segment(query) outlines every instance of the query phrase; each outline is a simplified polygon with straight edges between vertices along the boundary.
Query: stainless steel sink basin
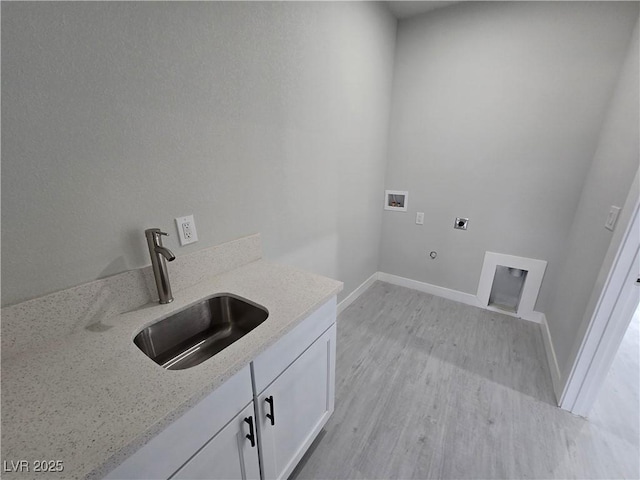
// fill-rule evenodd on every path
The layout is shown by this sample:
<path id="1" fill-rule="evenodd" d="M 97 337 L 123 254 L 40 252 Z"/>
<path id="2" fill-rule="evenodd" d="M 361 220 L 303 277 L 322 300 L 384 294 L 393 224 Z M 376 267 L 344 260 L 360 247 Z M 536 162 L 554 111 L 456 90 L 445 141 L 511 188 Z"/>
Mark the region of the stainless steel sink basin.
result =
<path id="1" fill-rule="evenodd" d="M 207 299 L 145 328 L 135 336 L 134 343 L 150 358 L 165 369 L 176 370 L 189 368 L 202 363 L 242 337 L 266 320 L 268 316 L 267 310 L 246 300 L 230 295 L 222 295 Z"/>

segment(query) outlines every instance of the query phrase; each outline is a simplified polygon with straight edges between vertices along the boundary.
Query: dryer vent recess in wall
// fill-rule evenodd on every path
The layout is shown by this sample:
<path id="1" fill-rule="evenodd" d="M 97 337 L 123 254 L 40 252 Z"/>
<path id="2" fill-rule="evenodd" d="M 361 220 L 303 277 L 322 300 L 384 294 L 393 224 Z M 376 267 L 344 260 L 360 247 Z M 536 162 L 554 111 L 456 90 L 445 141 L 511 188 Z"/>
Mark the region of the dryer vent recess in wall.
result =
<path id="1" fill-rule="evenodd" d="M 517 312 L 528 271 L 512 267 L 508 267 L 501 265 L 497 265 L 491 290 L 488 305 L 504 310 L 515 313 Z"/>
<path id="2" fill-rule="evenodd" d="M 488 309 L 505 311 L 518 317 L 532 320 L 535 316 L 534 309 L 538 296 L 547 263 L 546 261 L 491 252 L 486 252 L 477 292 L 477 297 L 481 304 Z"/>

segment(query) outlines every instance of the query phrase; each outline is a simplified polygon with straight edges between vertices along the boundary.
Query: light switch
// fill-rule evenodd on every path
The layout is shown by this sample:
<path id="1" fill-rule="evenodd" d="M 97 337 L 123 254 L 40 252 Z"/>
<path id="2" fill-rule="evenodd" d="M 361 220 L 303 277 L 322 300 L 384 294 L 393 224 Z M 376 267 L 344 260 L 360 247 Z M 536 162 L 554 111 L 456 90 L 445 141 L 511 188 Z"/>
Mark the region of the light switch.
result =
<path id="1" fill-rule="evenodd" d="M 419 225 L 423 225 L 424 223 L 424 212 L 417 212 L 416 215 L 416 219 L 415 223 Z"/>
<path id="2" fill-rule="evenodd" d="M 617 221 L 618 215 L 621 209 L 620 207 L 615 206 L 611 206 L 605 225 L 605 226 L 608 230 L 613 231 L 615 227 L 615 225 Z"/>

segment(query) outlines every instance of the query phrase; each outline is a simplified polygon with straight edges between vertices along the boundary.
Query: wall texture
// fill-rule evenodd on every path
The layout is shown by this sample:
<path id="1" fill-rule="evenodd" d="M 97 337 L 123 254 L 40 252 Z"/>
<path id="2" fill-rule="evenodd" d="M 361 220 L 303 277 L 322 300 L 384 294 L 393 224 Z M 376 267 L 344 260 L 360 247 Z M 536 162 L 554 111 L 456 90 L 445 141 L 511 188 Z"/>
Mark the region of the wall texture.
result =
<path id="1" fill-rule="evenodd" d="M 468 2 L 399 22 L 396 49 L 386 188 L 409 191 L 409 213 L 384 212 L 380 270 L 475 295 L 485 250 L 549 261 L 536 310 L 547 311 L 553 286 L 547 279 L 555 277 L 562 264 L 565 241 L 570 234 L 580 196 L 638 12 L 637 2 Z M 455 216 L 470 217 L 468 231 L 452 229 Z M 425 226 L 415 225 L 415 212 L 425 212 Z M 600 225 L 606 219 L 606 211 L 594 213 Z M 432 250 L 439 252 L 436 260 L 429 260 L 428 253 Z"/>
<path id="2" fill-rule="evenodd" d="M 173 235 L 164 243 L 178 255 L 261 231 L 267 258 L 291 263 L 344 281 L 346 295 L 377 269 L 382 215 L 380 197 L 384 182 L 396 22 L 380 3 L 220 2 L 2 3 L 2 301 L 5 305 L 150 263 L 142 230 L 158 226 Z M 194 213 L 200 242 L 186 247 L 178 247 L 174 217 Z"/>
<path id="3" fill-rule="evenodd" d="M 623 207 L 639 167 L 640 155 L 640 78 L 638 22 L 636 26 L 628 51 L 627 56 L 600 135 L 596 152 L 581 195 L 578 208 L 562 255 L 563 261 L 559 274 L 551 285 L 553 294 L 546 315 L 564 381 L 569 374 L 593 311 L 586 312 L 590 297 L 595 290 L 597 296 L 603 287 L 596 282 L 614 233 L 603 227 L 611 205 Z M 616 228 L 625 228 L 625 224 L 619 224 Z M 603 265 L 608 273 L 610 265 Z M 634 198 L 638 198 L 639 193 L 635 192 Z"/>

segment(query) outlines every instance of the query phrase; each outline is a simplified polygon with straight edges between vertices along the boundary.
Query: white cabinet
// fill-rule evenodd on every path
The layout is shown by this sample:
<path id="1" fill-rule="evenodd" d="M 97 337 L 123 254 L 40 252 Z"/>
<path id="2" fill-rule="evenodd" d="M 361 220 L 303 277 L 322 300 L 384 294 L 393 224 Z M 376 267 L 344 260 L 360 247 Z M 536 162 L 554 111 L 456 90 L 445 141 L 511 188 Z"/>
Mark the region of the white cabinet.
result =
<path id="1" fill-rule="evenodd" d="M 258 479 L 267 480 L 285 478 L 289 475 L 327 421 L 334 408 L 336 317 L 336 298 L 333 297 L 245 367 L 127 459 L 107 475 L 107 479 Z"/>
<path id="2" fill-rule="evenodd" d="M 334 377 L 336 328 L 334 324 L 270 385 L 257 398 L 257 413 L 260 424 L 260 433 L 264 479 L 276 479 L 287 478 L 327 421 L 334 409 Z"/>
<path id="3" fill-rule="evenodd" d="M 255 392 L 260 393 L 291 364 L 317 339 L 336 321 L 336 298 L 333 297 L 304 320 L 292 330 L 279 339 L 276 343 L 257 356 L 252 363 L 253 368 Z"/>
<path id="4" fill-rule="evenodd" d="M 260 479 L 260 474 L 257 444 L 254 421 L 254 406 L 253 402 L 239 414 L 211 440 L 171 478 L 180 480 L 237 479 Z"/>
<path id="5" fill-rule="evenodd" d="M 228 422 L 249 406 L 253 409 L 251 378 L 250 367 L 247 365 L 156 436 L 108 474 L 105 478 L 122 480 L 131 479 L 167 479 L 176 472 L 209 441 L 225 428 Z"/>

